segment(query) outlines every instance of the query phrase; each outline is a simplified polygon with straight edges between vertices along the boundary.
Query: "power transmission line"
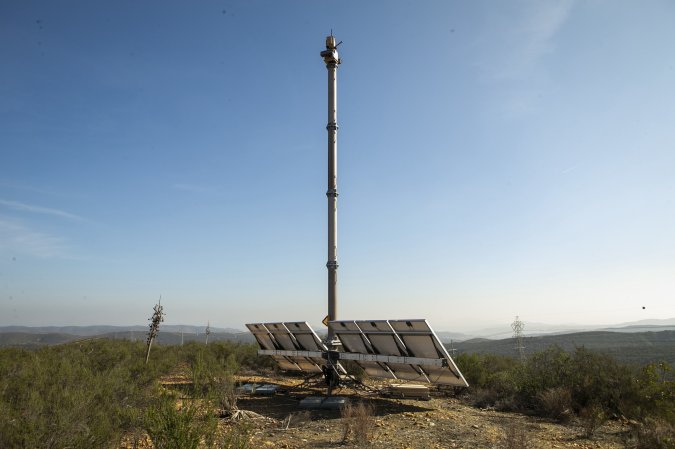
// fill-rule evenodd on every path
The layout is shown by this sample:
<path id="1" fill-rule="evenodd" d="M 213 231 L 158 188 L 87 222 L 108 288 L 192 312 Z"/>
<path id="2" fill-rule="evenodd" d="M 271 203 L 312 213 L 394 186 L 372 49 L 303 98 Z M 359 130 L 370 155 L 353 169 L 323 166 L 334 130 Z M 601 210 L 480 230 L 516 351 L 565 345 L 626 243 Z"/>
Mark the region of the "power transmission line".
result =
<path id="1" fill-rule="evenodd" d="M 516 316 L 514 321 L 511 325 L 514 332 L 513 336 L 515 344 L 515 349 L 518 354 L 519 358 L 521 362 L 525 360 L 525 355 L 524 351 L 525 347 L 523 343 L 523 332 L 525 324 L 523 321 L 519 320 L 519 316 Z"/>

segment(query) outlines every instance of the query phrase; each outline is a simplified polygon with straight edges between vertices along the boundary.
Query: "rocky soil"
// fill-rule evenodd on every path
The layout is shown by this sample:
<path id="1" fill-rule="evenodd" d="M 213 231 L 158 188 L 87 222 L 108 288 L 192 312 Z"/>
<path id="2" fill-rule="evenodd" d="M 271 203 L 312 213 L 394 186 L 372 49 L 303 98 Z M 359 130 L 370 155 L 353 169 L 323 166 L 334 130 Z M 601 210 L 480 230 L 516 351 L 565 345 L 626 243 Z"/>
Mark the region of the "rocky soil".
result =
<path id="1" fill-rule="evenodd" d="M 590 439 L 581 437 L 583 431 L 578 422 L 562 425 L 544 419 L 486 409 L 475 408 L 462 399 L 446 393 L 434 393 L 429 401 L 383 398 L 379 393 L 345 389 L 336 393 L 350 398 L 353 403 L 364 401 L 373 406 L 373 415 L 365 426 L 369 431 L 369 442 L 356 442 L 351 434 L 345 442 L 345 421 L 337 411 L 301 410 L 297 404 L 303 397 L 323 393 L 319 388 L 296 387 L 303 381 L 297 379 L 251 376 L 240 379 L 247 382 L 274 383 L 287 390 L 274 396 L 246 396 L 239 400 L 239 408 L 254 411 L 266 418 L 252 422 L 253 447 L 285 448 L 289 449 L 354 447 L 410 449 L 453 448 L 535 449 L 556 448 L 566 449 L 625 448 L 623 440 L 629 429 L 626 425 L 616 421 L 610 421 L 601 426 Z M 286 427 L 290 415 L 290 426 Z M 382 388 L 381 384 L 372 387 Z"/>

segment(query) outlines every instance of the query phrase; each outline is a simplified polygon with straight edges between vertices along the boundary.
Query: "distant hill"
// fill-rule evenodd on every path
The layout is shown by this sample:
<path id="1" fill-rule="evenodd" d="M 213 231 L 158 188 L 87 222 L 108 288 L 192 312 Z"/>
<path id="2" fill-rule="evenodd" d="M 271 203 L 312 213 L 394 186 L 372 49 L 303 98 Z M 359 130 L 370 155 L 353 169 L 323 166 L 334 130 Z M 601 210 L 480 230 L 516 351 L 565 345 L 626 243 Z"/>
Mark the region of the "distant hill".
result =
<path id="1" fill-rule="evenodd" d="M 145 325 L 119 326 L 98 325 L 90 326 L 42 326 L 38 327 L 20 326 L 8 326 L 0 327 L 0 333 L 9 332 L 36 333 L 42 334 L 47 333 L 60 333 L 81 336 L 92 336 L 116 333 L 129 332 L 147 332 L 149 326 Z M 162 325 L 161 330 L 167 332 L 190 334 L 204 334 L 206 326 L 182 325 Z M 210 327 L 212 333 L 229 333 L 233 334 L 245 331 L 237 329 Z"/>
<path id="2" fill-rule="evenodd" d="M 614 327 L 599 329 L 603 331 L 631 333 L 636 332 L 656 332 L 668 330 L 675 330 L 675 325 L 629 325 L 631 326 L 618 327 Z"/>
<path id="3" fill-rule="evenodd" d="M 27 347 L 35 347 L 45 345 L 52 345 L 66 343 L 82 337 L 61 333 L 48 333 L 40 334 L 21 332 L 0 332 L 0 346 Z"/>
<path id="4" fill-rule="evenodd" d="M 437 331 L 436 334 L 440 340 L 440 341 L 444 342 L 457 341 L 468 340 L 475 337 L 473 335 L 462 333 L 457 332 Z"/>
<path id="5" fill-rule="evenodd" d="M 656 319 L 642 320 L 622 323 L 614 325 L 597 325 L 589 324 L 585 325 L 575 324 L 552 324 L 532 322 L 525 321 L 525 334 L 529 336 L 535 336 L 559 334 L 566 334 L 597 331 L 628 332 L 639 332 L 669 330 L 675 330 L 675 318 L 669 318 L 667 319 Z M 513 331 L 509 324 L 505 324 L 497 327 L 492 327 L 469 331 L 462 333 L 454 333 L 439 331 L 436 332 L 442 342 L 447 343 L 451 340 L 455 341 L 481 337 L 493 339 L 506 339 L 512 337 Z"/>
<path id="6" fill-rule="evenodd" d="M 182 337 L 180 333 L 162 331 L 160 327 L 160 331 L 155 341 L 160 344 L 179 345 L 182 341 L 185 343 L 195 341 L 203 343 L 206 337 L 205 333 L 198 334 L 191 334 L 183 333 Z M 254 343 L 255 339 L 252 334 L 246 332 L 228 333 L 212 331 L 209 335 L 208 343 L 220 341 L 228 341 L 244 343 Z M 119 339 L 130 339 L 126 335 L 120 334 L 107 334 L 102 336 L 102 338 Z M 134 334 L 134 339 L 146 341 L 146 332 Z"/>
<path id="7" fill-rule="evenodd" d="M 614 327 L 622 327 L 635 326 L 648 325 L 665 326 L 669 325 L 671 326 L 675 326 L 675 318 L 669 318 L 665 319 L 648 319 L 629 322 L 621 323 Z"/>
<path id="8" fill-rule="evenodd" d="M 125 331 L 105 333 L 98 335 L 76 335 L 64 333 L 40 333 L 18 332 L 0 332 L 0 347 L 12 347 L 35 348 L 42 346 L 61 344 L 82 340 L 99 339 L 110 339 L 140 341 L 145 341 L 147 337 L 145 329 L 141 331 Z M 205 342 L 205 333 L 200 334 L 192 333 L 179 333 L 163 331 L 161 329 L 155 341 L 159 344 L 179 345 L 182 341 L 186 343 L 192 341 Z M 209 342 L 226 341 L 231 341 L 243 343 L 251 343 L 256 342 L 252 334 L 240 332 L 234 333 L 211 332 L 209 336 Z"/>
<path id="9" fill-rule="evenodd" d="M 662 330 L 657 332 L 615 332 L 603 331 L 583 332 L 559 335 L 549 335 L 524 338 L 525 353 L 530 354 L 547 348 L 553 345 L 557 345 L 568 351 L 572 351 L 577 347 L 583 346 L 588 349 L 608 354 L 625 363 L 643 364 L 662 360 L 675 365 L 675 330 Z M 475 339 L 452 343 L 457 353 L 488 353 L 513 356 L 516 354 L 515 348 L 516 344 L 513 338 L 497 340 Z"/>

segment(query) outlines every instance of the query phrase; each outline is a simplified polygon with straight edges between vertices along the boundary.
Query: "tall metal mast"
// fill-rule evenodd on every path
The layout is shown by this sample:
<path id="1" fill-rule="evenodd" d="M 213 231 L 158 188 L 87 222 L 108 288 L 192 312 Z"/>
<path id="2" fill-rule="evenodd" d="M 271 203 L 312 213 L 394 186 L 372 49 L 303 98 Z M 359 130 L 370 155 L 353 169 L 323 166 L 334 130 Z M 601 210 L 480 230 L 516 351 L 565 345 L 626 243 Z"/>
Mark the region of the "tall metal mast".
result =
<path id="1" fill-rule="evenodd" d="M 337 257 L 337 199 L 338 195 L 337 188 L 337 133 L 338 129 L 336 109 L 337 105 L 337 85 L 336 81 L 337 69 L 340 62 L 335 38 L 332 34 L 326 38 L 326 49 L 320 53 L 325 62 L 328 74 L 328 122 L 326 127 L 328 132 L 328 189 L 326 193 L 328 202 L 328 260 L 326 264 L 328 271 L 328 321 L 337 320 L 337 270 L 338 266 Z M 331 342 L 335 339 L 329 327 L 327 341 Z"/>

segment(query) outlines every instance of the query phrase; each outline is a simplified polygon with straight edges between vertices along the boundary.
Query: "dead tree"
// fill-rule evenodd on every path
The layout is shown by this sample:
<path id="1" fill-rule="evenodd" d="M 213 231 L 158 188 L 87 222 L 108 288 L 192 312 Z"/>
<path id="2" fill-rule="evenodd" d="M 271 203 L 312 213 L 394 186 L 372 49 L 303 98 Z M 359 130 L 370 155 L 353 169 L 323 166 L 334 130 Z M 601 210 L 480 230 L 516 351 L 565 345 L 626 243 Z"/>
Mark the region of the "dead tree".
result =
<path id="1" fill-rule="evenodd" d="M 148 319 L 151 321 L 149 326 L 149 330 L 147 339 L 146 366 L 149 359 L 150 350 L 153 342 L 158 333 L 159 329 L 159 324 L 164 321 L 163 305 L 161 307 L 161 296 L 158 304 L 155 305 L 153 310 L 154 310 L 152 317 Z"/>

